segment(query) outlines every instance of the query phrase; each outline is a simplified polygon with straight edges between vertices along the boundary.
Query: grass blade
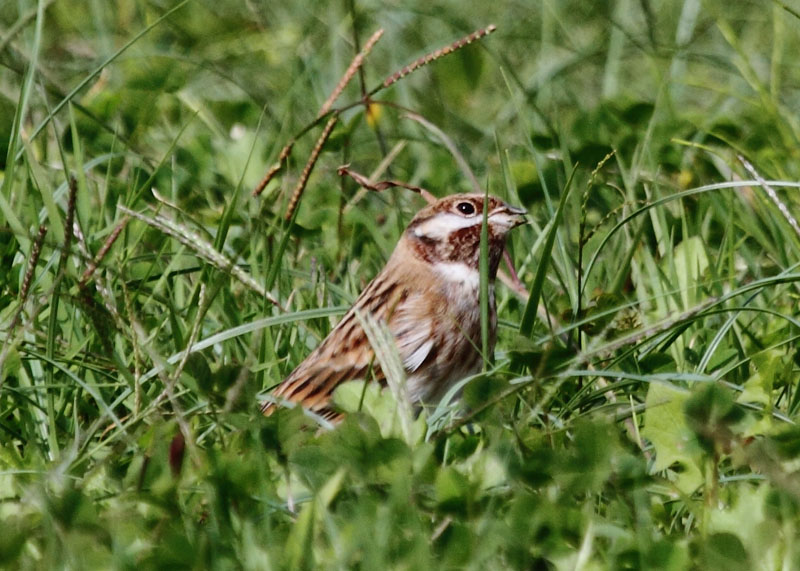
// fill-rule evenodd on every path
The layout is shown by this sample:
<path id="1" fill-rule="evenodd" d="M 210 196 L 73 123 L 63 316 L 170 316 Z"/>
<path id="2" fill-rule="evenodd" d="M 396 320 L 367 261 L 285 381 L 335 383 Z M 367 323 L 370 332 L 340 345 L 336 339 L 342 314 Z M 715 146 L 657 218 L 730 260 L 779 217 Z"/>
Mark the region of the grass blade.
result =
<path id="1" fill-rule="evenodd" d="M 574 168 L 563 191 L 556 210 L 543 247 L 541 260 L 538 266 L 529 294 L 529 298 L 524 311 L 520 326 L 520 332 L 524 337 L 531 338 L 535 319 L 549 263 L 551 253 L 555 243 L 559 227 L 570 192 L 575 172 Z"/>

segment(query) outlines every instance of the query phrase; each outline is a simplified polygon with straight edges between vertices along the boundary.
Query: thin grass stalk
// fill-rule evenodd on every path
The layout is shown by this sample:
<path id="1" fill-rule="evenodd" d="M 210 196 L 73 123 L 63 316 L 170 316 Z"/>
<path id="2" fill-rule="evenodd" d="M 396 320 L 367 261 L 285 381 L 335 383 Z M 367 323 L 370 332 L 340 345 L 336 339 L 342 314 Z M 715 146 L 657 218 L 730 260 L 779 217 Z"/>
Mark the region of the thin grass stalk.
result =
<path id="1" fill-rule="evenodd" d="M 384 29 L 379 29 L 368 39 L 363 48 L 354 58 L 337 85 L 319 110 L 317 118 L 320 118 L 328 113 L 344 89 L 356 74 L 363 64 L 366 57 L 384 33 Z"/>
<path id="2" fill-rule="evenodd" d="M 479 301 L 481 344 L 481 352 L 483 359 L 483 372 L 487 371 L 487 366 L 491 358 L 489 354 L 489 326 L 490 314 L 489 310 L 490 298 L 489 300 L 490 293 L 488 253 L 488 243 L 489 239 L 488 232 L 488 198 L 489 200 L 488 187 L 484 193 L 482 218 L 480 234 L 479 255 Z"/>
<path id="3" fill-rule="evenodd" d="M 20 234 L 21 225 L 14 223 L 17 219 L 6 206 L 4 196 L 10 196 L 9 190 L 15 177 L 16 162 L 21 159 L 25 149 L 21 136 L 27 116 L 29 102 L 34 86 L 35 77 L 38 70 L 39 53 L 41 48 L 44 20 L 45 4 L 44 0 L 38 0 L 34 30 L 34 39 L 30 51 L 29 64 L 24 77 L 10 133 L 4 178 L 0 194 L 4 213 L 14 229 Z M 26 140 L 31 141 L 33 136 Z"/>
<path id="4" fill-rule="evenodd" d="M 68 198 L 64 231 L 65 231 L 63 251 L 62 252 L 62 257 L 65 258 L 68 256 L 74 234 L 74 229 L 75 211 L 77 196 L 77 180 L 74 175 L 69 178 Z"/>
<path id="5" fill-rule="evenodd" d="M 32 245 L 27 268 L 23 280 L 19 296 L 19 305 L 12 318 L 8 330 L 7 335 L 0 353 L 0 390 L 2 389 L 6 376 L 2 374 L 5 361 L 10 351 L 18 343 L 12 340 L 12 332 L 20 322 L 26 300 L 27 300 L 36 267 L 41 253 L 43 243 L 48 229 L 45 225 L 41 225 Z"/>
<path id="6" fill-rule="evenodd" d="M 142 406 L 142 377 L 141 368 L 142 358 L 139 338 L 132 326 L 128 325 L 127 329 L 133 350 L 133 358 L 132 389 L 134 396 L 134 401 L 132 413 L 135 417 L 139 416 Z M 125 280 L 121 280 L 122 293 L 126 316 L 129 324 L 134 324 L 134 316 L 132 299 Z"/>
<path id="7" fill-rule="evenodd" d="M 160 215 L 149 217 L 119 204 L 119 209 L 126 214 L 143 222 L 173 237 L 186 246 L 207 262 L 214 266 L 218 269 L 231 275 L 244 285 L 269 301 L 274 305 L 280 308 L 279 302 L 264 287 L 259 284 L 248 274 L 238 267 L 235 262 L 218 251 L 196 233 L 181 225 Z"/>
<path id="8" fill-rule="evenodd" d="M 82 275 L 78 285 L 80 289 L 83 289 L 94 274 L 98 266 L 103 260 L 130 219 L 128 216 L 125 216 L 115 228 L 106 240 L 96 255 Z"/>
<path id="9" fill-rule="evenodd" d="M 330 135 L 338 119 L 338 113 L 334 113 L 328 121 L 318 139 L 296 185 L 289 202 L 285 216 L 286 221 L 291 220 L 314 167 L 321 153 L 323 147 Z"/>
<path id="10" fill-rule="evenodd" d="M 275 164 L 270 168 L 262 179 L 252 192 L 252 196 L 256 196 L 260 195 L 275 175 L 282 169 L 284 164 L 290 155 L 296 140 L 293 139 L 283 147 Z"/>
<path id="11" fill-rule="evenodd" d="M 47 226 L 41 225 L 38 230 L 37 235 L 33 242 L 27 268 L 22 283 L 19 296 L 19 307 L 12 320 L 9 330 L 13 330 L 18 323 L 25 303 L 27 299 L 37 263 L 41 254 L 43 244 L 47 231 Z"/>
<path id="12" fill-rule="evenodd" d="M 600 170 L 610 158 L 615 154 L 613 150 L 603 158 L 592 172 L 584 190 L 581 202 L 581 215 L 579 225 L 578 259 L 577 270 L 578 274 L 577 279 L 577 303 L 576 318 L 582 317 L 583 301 L 583 289 L 582 285 L 583 275 L 583 258 L 584 250 L 588 240 L 586 236 L 588 205 L 590 194 Z M 577 346 L 580 348 L 583 342 L 582 335 L 583 331 L 580 327 L 578 331 Z"/>
<path id="13" fill-rule="evenodd" d="M 482 28 L 444 47 L 420 57 L 389 76 L 384 80 L 380 88 L 386 88 L 422 67 L 436 60 L 446 56 L 490 34 L 496 30 L 496 25 L 490 25 L 485 28 Z"/>
<path id="14" fill-rule="evenodd" d="M 52 389 L 55 383 L 55 347 L 58 334 L 58 320 L 61 278 L 66 270 L 70 247 L 74 233 L 73 229 L 77 190 L 77 181 L 74 176 L 69 179 L 69 189 L 63 247 L 60 254 L 55 280 L 52 291 L 49 312 L 48 328 L 45 352 L 46 357 L 49 363 L 45 370 L 45 386 L 52 388 L 46 391 L 46 410 L 48 421 L 48 441 L 50 448 L 51 460 L 57 457 L 59 449 L 58 441 L 56 436 L 55 399 Z"/>
<path id="15" fill-rule="evenodd" d="M 780 200 L 776 192 L 757 171 L 750 162 L 741 155 L 737 155 L 737 157 L 747 171 L 751 174 L 768 196 L 778 208 L 780 212 L 787 221 L 797 236 L 800 237 L 800 226 L 794 216 L 790 213 L 788 208 L 784 202 Z"/>

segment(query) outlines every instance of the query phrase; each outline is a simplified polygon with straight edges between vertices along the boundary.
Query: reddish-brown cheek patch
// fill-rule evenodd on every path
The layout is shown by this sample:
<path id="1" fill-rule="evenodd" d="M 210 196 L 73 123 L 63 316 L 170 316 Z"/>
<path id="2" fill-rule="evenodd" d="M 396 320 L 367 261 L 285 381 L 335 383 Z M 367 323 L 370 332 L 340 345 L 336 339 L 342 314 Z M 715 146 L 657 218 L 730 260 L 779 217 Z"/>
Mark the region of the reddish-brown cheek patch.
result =
<path id="1" fill-rule="evenodd" d="M 478 225 L 453 231 L 449 236 L 446 245 L 442 246 L 447 249 L 442 254 L 442 258 L 449 261 L 460 261 L 465 263 L 470 266 L 477 267 L 480 239 L 480 226 Z"/>
<path id="2" fill-rule="evenodd" d="M 447 250 L 441 253 L 441 259 L 453 262 L 462 262 L 471 267 L 478 268 L 480 253 L 480 225 L 458 230 L 450 235 L 447 244 L 442 246 Z M 490 226 L 489 231 L 489 272 L 491 278 L 495 278 L 504 247 L 505 241 L 503 236 L 495 233 Z"/>

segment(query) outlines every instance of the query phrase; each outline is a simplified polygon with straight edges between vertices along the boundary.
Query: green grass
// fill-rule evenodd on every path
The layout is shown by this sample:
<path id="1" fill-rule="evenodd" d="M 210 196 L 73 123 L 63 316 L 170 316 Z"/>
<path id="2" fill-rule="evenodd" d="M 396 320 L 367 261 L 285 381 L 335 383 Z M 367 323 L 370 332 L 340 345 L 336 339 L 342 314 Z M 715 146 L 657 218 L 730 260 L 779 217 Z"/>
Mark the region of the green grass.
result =
<path id="1" fill-rule="evenodd" d="M 798 210 L 800 5 L 710 2 L 380 3 L 376 2 L 44 1 L 0 4 L 0 522 L 0 566 L 12 568 L 151 568 L 800 569 L 798 460 L 800 293 L 800 237 L 791 218 Z M 335 170 L 348 162 L 355 171 L 420 186 L 439 196 L 480 187 L 529 210 L 530 224 L 515 231 L 508 247 L 528 295 L 498 284 L 500 343 L 485 373 L 463 382 L 463 397 L 410 419 L 391 391 L 353 383 L 335 396 L 351 414 L 339 428 L 326 430 L 296 408 L 262 419 L 257 402 L 310 352 L 384 263 L 422 198 L 401 188 L 367 193 Z M 285 219 L 291 196 L 326 120 L 316 116 L 358 50 L 378 27 L 385 32 L 334 106 L 339 119 L 323 148 L 291 221 Z M 369 117 L 359 99 L 408 63 L 491 23 L 498 31 L 377 91 Z M 251 193 L 293 136 L 298 139 L 285 166 L 257 198 Z"/>

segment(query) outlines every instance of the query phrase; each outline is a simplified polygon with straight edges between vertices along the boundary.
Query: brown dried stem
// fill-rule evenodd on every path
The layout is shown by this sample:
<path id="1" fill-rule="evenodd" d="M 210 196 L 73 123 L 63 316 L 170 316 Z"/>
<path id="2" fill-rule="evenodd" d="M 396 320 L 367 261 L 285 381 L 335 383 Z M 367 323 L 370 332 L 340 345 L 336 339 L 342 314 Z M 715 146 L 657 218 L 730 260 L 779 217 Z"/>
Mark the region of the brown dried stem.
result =
<path id="1" fill-rule="evenodd" d="M 338 119 L 338 113 L 333 113 L 327 123 L 316 143 L 296 185 L 290 200 L 285 217 L 287 221 L 291 219 L 301 196 L 306 186 L 311 173 L 321 153 L 322 148 L 329 137 Z"/>
<path id="2" fill-rule="evenodd" d="M 34 272 L 36 266 L 41 253 L 42 246 L 47 232 L 47 228 L 45 225 L 41 225 L 32 246 L 28 267 L 25 274 L 20 292 L 20 302 L 24 303 L 28 295 Z"/>
<path id="3" fill-rule="evenodd" d="M 100 249 L 95 257 L 84 272 L 78 284 L 80 289 L 84 288 L 93 275 L 101 261 L 103 260 L 125 226 L 130 219 L 128 216 L 125 216 L 108 237 Z"/>
<path id="4" fill-rule="evenodd" d="M 333 91 L 322 106 L 317 116 L 319 118 L 323 116 L 329 112 L 333 104 L 340 95 L 346 86 L 356 74 L 371 50 L 384 33 L 384 29 L 378 29 L 369 39 L 365 44 L 362 50 L 356 55 Z"/>
<path id="5" fill-rule="evenodd" d="M 274 176 L 280 171 L 291 153 L 296 139 L 293 139 L 283 147 L 275 164 L 270 168 L 261 181 L 254 190 L 252 194 L 254 196 L 260 195 Z"/>
<path id="6" fill-rule="evenodd" d="M 392 180 L 387 180 L 375 182 L 371 182 L 367 177 L 355 171 L 350 170 L 348 165 L 343 165 L 336 170 L 340 176 L 349 176 L 355 180 L 359 185 L 369 190 L 379 192 L 390 188 L 399 187 L 407 189 L 420 194 L 425 199 L 428 204 L 431 204 L 437 200 L 430 192 L 423 188 L 398 181 Z"/>
<path id="7" fill-rule="evenodd" d="M 33 277 L 38 260 L 40 256 L 43 244 L 48 228 L 44 225 L 40 225 L 37 235 L 32 245 L 27 269 L 24 276 L 19 296 L 19 306 L 16 311 L 9 327 L 9 331 L 13 330 L 19 323 L 23 308 L 28 296 Z M 0 364 L 4 360 L 0 357 Z"/>
<path id="8" fill-rule="evenodd" d="M 496 26 L 490 24 L 488 27 L 480 29 L 446 46 L 419 58 L 386 78 L 383 82 L 380 88 L 385 88 L 390 86 L 399 80 L 420 68 L 440 58 L 448 55 L 466 46 L 467 45 L 488 35 L 496 30 Z"/>

